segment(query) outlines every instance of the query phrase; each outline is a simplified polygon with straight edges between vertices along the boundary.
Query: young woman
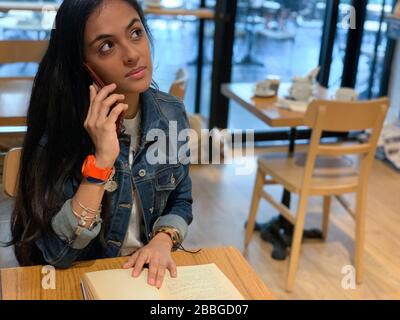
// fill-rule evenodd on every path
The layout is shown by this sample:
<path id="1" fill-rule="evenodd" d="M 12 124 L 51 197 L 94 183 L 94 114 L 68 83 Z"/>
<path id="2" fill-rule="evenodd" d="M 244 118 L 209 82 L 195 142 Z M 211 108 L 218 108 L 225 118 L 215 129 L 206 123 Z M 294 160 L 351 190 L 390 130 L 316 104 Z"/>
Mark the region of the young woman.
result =
<path id="1" fill-rule="evenodd" d="M 133 276 L 138 276 L 147 263 L 149 269 L 148 284 L 160 287 L 167 269 L 173 277 L 177 276 L 175 264 L 171 257 L 171 250 L 177 248 L 186 236 L 188 226 L 192 220 L 191 183 L 188 166 L 178 162 L 155 164 L 149 162 L 146 155 L 155 142 L 146 139 L 153 129 L 162 130 L 168 138 L 168 129 L 171 122 L 177 123 L 178 131 L 188 127 L 184 106 L 179 100 L 150 87 L 152 80 L 152 63 L 150 45 L 150 34 L 142 11 L 136 0 L 69 0 L 63 2 L 58 12 L 47 51 L 40 65 L 34 83 L 28 115 L 28 131 L 24 142 L 17 201 L 12 218 L 12 233 L 16 256 L 21 265 L 50 264 L 60 268 L 68 268 L 74 261 L 129 255 L 125 268 L 133 268 Z M 108 85 L 103 88 L 93 85 L 93 79 L 84 65 L 88 66 Z M 122 133 L 118 136 L 116 122 L 120 116 L 124 116 Z"/>

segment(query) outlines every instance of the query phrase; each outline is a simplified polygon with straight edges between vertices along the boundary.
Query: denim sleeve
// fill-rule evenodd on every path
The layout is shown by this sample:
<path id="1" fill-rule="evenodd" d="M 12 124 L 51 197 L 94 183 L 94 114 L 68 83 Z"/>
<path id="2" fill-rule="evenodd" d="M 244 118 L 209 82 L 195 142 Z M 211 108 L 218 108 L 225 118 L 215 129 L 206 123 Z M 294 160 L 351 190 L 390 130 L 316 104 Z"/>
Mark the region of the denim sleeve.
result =
<path id="1" fill-rule="evenodd" d="M 78 222 L 75 216 L 72 211 L 72 200 L 70 199 L 65 202 L 65 203 L 61 210 L 55 215 L 52 221 L 52 227 L 56 234 L 61 238 L 66 239 L 70 243 L 72 248 L 77 249 L 82 249 L 86 247 L 99 233 L 101 228 L 101 224 L 97 224 L 91 231 L 85 228 L 78 228 Z"/>
<path id="2" fill-rule="evenodd" d="M 189 173 L 189 166 L 185 164 L 184 168 L 185 172 L 185 176 L 176 188 L 170 195 L 163 213 L 156 221 L 153 226 L 153 232 L 163 227 L 168 226 L 177 229 L 180 235 L 182 240 L 186 238 L 188 227 L 193 220 L 192 209 L 192 205 L 193 201 L 192 196 L 192 186 L 191 179 Z"/>
<path id="3" fill-rule="evenodd" d="M 51 225 L 54 232 L 54 234 L 44 234 L 36 243 L 41 251 L 46 262 L 60 268 L 68 268 L 78 257 L 94 238 L 96 238 L 99 233 L 101 228 L 101 224 L 99 224 L 92 230 L 88 230 L 84 228 L 78 228 L 78 222 L 72 211 L 71 198 L 64 203 L 64 204 L 60 211 L 53 217 Z"/>

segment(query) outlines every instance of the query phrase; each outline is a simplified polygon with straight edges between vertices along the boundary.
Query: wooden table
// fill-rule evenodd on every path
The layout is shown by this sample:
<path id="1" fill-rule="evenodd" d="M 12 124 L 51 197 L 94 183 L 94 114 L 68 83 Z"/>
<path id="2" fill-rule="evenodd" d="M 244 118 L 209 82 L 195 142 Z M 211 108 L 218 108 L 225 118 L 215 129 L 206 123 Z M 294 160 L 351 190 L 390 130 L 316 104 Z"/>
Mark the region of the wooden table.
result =
<path id="1" fill-rule="evenodd" d="M 177 9 L 155 8 L 145 7 L 143 11 L 147 14 L 161 15 L 182 16 L 194 16 L 200 19 L 206 19 L 210 20 L 214 19 L 214 10 L 205 8 L 193 9 L 187 9 L 181 8 Z"/>
<path id="2" fill-rule="evenodd" d="M 182 15 L 186 16 L 188 15 L 197 17 L 201 19 L 214 19 L 214 11 L 211 9 L 202 8 L 198 9 L 172 8 L 154 7 L 146 7 L 145 5 L 144 10 L 145 14 L 168 15 L 173 15 L 171 16 Z M 51 9 L 58 10 L 60 4 L 46 3 L 18 2 L 11 1 L 2 1 L 0 4 L 0 12 L 6 12 L 10 10 L 23 10 L 39 12 L 43 12 L 43 9 Z"/>
<path id="3" fill-rule="evenodd" d="M 23 10 L 41 12 L 43 11 L 43 8 L 53 8 L 57 9 L 59 6 L 59 4 L 47 3 L 41 3 L 27 2 L 29 1 L 24 2 L 6 1 L 2 1 L 0 4 L 0 11 L 6 12 L 10 10 Z"/>
<path id="4" fill-rule="evenodd" d="M 223 95 L 236 102 L 267 124 L 272 127 L 295 127 L 303 125 L 304 121 L 304 113 L 296 112 L 276 106 L 277 98 L 275 97 L 270 98 L 256 97 L 254 96 L 253 89 L 256 83 L 230 83 L 228 84 L 223 84 L 221 88 L 221 92 Z M 318 86 L 316 92 L 316 97 L 320 99 L 324 99 L 328 97 L 328 89 Z M 290 83 L 282 83 L 279 89 L 278 96 L 282 97 L 286 95 L 290 87 Z"/>
<path id="5" fill-rule="evenodd" d="M 80 280 L 85 272 L 102 270 L 120 268 L 128 258 L 120 258 L 104 259 L 77 263 L 68 270 L 56 270 L 56 290 L 44 290 L 41 285 L 42 277 L 42 266 L 25 267 L 0 270 L 0 287 L 2 295 L 2 299 L 9 300 L 21 299 L 32 300 L 77 300 L 82 299 L 80 287 Z M 233 247 L 221 247 L 204 249 L 196 254 L 192 254 L 184 252 L 173 252 L 173 258 L 178 266 L 194 265 L 211 263 L 215 263 L 230 280 L 246 299 L 268 300 L 275 299 L 273 295 L 269 290 L 237 249 Z"/>
<path id="6" fill-rule="evenodd" d="M 10 79 L 0 78 L 0 126 L 25 126 L 30 97 L 33 83 L 33 78 L 18 78 Z"/>

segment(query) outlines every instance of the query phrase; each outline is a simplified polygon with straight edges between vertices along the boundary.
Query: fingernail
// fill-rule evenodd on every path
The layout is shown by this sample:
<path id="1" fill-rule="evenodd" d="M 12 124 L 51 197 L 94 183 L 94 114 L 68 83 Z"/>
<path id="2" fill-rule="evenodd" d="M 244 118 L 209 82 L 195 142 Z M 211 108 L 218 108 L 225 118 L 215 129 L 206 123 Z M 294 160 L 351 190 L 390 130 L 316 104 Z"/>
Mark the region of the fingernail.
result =
<path id="1" fill-rule="evenodd" d="M 150 278 L 152 279 L 149 279 L 149 283 L 150 285 L 154 285 L 154 279 Z"/>
<path id="2" fill-rule="evenodd" d="M 161 286 L 161 281 L 157 281 L 157 287 L 160 288 Z"/>

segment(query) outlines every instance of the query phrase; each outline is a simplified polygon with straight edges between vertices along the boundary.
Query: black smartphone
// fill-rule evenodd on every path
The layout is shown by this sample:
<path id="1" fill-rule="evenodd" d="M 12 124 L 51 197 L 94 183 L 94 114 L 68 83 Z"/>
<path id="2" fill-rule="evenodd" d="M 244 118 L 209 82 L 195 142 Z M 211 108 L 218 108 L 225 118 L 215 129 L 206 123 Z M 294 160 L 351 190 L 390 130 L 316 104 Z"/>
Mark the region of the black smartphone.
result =
<path id="1" fill-rule="evenodd" d="M 85 63 L 84 65 L 89 74 L 96 85 L 101 89 L 104 87 L 105 87 L 105 83 L 102 80 L 94 71 L 89 65 Z M 117 135 L 119 135 L 123 132 L 122 131 L 124 116 L 124 112 L 122 112 L 118 118 L 116 122 L 116 127 Z M 111 110 L 118 104 L 116 103 L 109 109 Z"/>

